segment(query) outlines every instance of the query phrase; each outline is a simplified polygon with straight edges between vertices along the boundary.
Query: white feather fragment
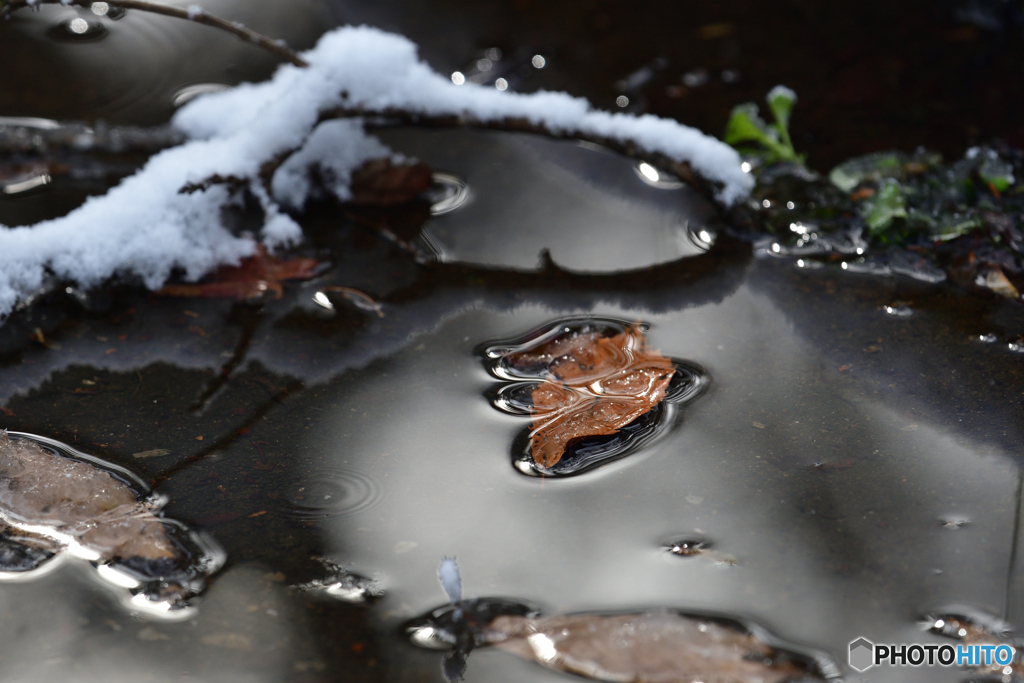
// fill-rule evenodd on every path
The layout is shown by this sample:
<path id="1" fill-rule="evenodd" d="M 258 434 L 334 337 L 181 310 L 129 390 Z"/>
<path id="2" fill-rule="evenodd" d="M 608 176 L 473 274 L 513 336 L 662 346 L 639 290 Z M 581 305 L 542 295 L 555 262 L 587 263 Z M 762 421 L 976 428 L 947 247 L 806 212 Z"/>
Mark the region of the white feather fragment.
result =
<path id="1" fill-rule="evenodd" d="M 454 605 L 460 602 L 462 598 L 462 592 L 461 577 L 457 563 L 455 558 L 444 557 L 441 562 L 438 568 L 438 578 L 451 603 Z"/>

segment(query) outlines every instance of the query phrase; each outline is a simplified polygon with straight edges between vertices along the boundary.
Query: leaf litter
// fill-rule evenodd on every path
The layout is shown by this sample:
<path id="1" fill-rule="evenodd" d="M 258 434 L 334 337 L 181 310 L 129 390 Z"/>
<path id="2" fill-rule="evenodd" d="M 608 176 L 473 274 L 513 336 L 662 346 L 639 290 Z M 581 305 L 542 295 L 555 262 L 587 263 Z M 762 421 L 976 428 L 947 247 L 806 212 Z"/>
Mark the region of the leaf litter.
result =
<path id="1" fill-rule="evenodd" d="M 794 681 L 819 681 L 823 679 L 812 673 L 808 662 L 788 655 L 739 628 L 716 620 L 689 617 L 667 609 L 630 614 L 599 614 L 559 615 L 536 618 L 513 616 L 500 616 L 490 623 L 490 629 L 506 636 L 496 647 L 550 668 L 602 681 L 628 681 L 635 683 L 779 683 Z"/>
<path id="2" fill-rule="evenodd" d="M 90 561 L 101 577 L 117 586 L 128 589 L 131 608 L 159 616 L 189 616 L 189 600 L 205 587 L 205 579 L 223 565 L 223 553 L 212 541 L 176 521 L 159 516 L 166 499 L 150 494 L 146 486 L 126 471 L 80 453 L 60 443 L 43 438 L 0 430 L 0 578 L 6 579 L 31 576 L 32 570 L 41 569 L 51 560 L 65 553 Z"/>
<path id="3" fill-rule="evenodd" d="M 168 284 L 157 292 L 162 295 L 182 297 L 221 298 L 236 298 L 240 300 L 258 298 L 271 291 L 279 300 L 283 294 L 283 282 L 290 280 L 309 280 L 319 272 L 320 262 L 309 258 L 297 258 L 282 260 L 269 254 L 262 245 L 258 245 L 254 255 L 243 259 L 239 265 L 221 267 L 203 282 L 195 283 Z"/>
<path id="4" fill-rule="evenodd" d="M 458 565 L 450 558 L 443 559 L 438 574 L 450 602 L 408 623 L 404 628 L 414 644 L 427 648 L 448 650 L 441 667 L 447 681 L 462 680 L 471 651 L 477 647 L 493 646 L 556 671 L 575 674 L 593 680 L 638 683 L 807 683 L 838 678 L 839 670 L 835 663 L 822 653 L 782 644 L 762 628 L 719 616 L 689 615 L 673 609 L 655 609 L 631 613 L 544 615 L 528 603 L 502 598 L 463 598 Z"/>
<path id="5" fill-rule="evenodd" d="M 529 468 L 540 474 L 572 474 L 623 454 L 654 432 L 662 415 L 657 410 L 666 399 L 673 401 L 695 396 L 705 383 L 702 370 L 648 349 L 643 327 L 639 325 L 606 321 L 575 321 L 555 325 L 535 339 L 509 347 L 493 346 L 485 352 L 497 362 L 491 371 L 504 379 L 527 379 L 532 381 L 504 385 L 498 390 L 495 405 L 505 412 L 530 415 L 532 420 L 528 435 Z"/>

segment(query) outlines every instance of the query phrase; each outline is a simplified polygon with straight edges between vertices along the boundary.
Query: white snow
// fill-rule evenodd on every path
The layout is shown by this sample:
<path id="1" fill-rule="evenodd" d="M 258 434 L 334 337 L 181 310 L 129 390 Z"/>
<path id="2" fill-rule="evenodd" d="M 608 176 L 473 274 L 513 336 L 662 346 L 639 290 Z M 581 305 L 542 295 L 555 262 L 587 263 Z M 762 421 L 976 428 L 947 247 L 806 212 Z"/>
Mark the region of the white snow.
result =
<path id="1" fill-rule="evenodd" d="M 747 195 L 754 179 L 742 171 L 738 154 L 720 141 L 671 120 L 595 110 L 584 100 L 561 93 L 516 94 L 468 83 L 459 87 L 418 60 L 416 46 L 405 38 L 368 27 L 344 27 L 325 34 L 314 48 L 303 55 L 310 67 L 281 66 L 271 80 L 198 97 L 179 111 L 173 122 L 191 141 L 153 156 L 143 168 L 103 196 L 92 198 L 64 217 L 17 229 L 0 226 L 0 320 L 42 285 L 47 272 L 87 289 L 116 274 L 138 274 L 148 288 L 160 288 L 177 268 L 191 281 L 224 264 L 234 264 L 255 251 L 256 236 L 231 234 L 221 222 L 221 208 L 231 200 L 226 189 L 218 186 L 190 194 L 179 194 L 179 187 L 217 175 L 250 179 L 250 188 L 263 206 L 267 219 L 260 238 L 271 248 L 301 240 L 301 229 L 280 207 L 302 208 L 310 193 L 309 165 L 319 165 L 336 195 L 346 199 L 351 172 L 368 159 L 392 154 L 381 142 L 365 133 L 357 119 L 316 124 L 321 112 L 340 105 L 374 111 L 397 109 L 434 115 L 459 115 L 487 122 L 516 116 L 559 132 L 582 132 L 634 143 L 647 150 L 688 162 L 703 177 L 721 183 L 718 199 L 728 205 Z M 292 150 L 298 150 L 276 172 L 268 195 L 259 180 L 260 165 Z"/>
<path id="2" fill-rule="evenodd" d="M 272 183 L 273 195 L 289 208 L 302 209 L 312 190 L 311 169 L 318 169 L 321 183 L 342 202 L 351 198 L 350 183 L 352 172 L 371 159 L 395 157 L 394 153 L 377 139 L 364 133 L 361 120 L 342 119 L 325 122 L 316 128 L 301 149 L 290 157 L 275 173 Z"/>

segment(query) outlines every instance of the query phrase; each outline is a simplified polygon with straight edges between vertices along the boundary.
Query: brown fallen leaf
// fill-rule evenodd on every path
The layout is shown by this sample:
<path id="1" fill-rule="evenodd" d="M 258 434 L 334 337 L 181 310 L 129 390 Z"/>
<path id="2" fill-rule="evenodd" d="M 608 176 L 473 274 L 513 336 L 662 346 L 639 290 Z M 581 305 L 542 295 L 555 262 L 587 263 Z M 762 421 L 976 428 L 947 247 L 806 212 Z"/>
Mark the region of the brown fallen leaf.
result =
<path id="1" fill-rule="evenodd" d="M 499 616 L 490 623 L 489 629 L 506 639 L 496 643 L 496 647 L 555 670 L 603 681 L 629 681 L 633 683 L 690 683 L 694 681 L 721 683 L 782 683 L 786 681 L 823 681 L 804 662 L 793 658 L 758 640 L 750 634 L 714 620 L 688 617 L 669 610 L 632 614 L 602 615 L 593 614 L 543 617 Z"/>
<path id="2" fill-rule="evenodd" d="M 926 631 L 958 640 L 967 646 L 987 646 L 1014 645 L 1009 625 L 996 618 L 979 612 L 971 615 L 963 614 L 943 614 L 939 616 L 927 616 L 921 624 Z M 991 676 L 1001 676 L 990 680 L 1020 680 L 1024 673 L 1024 663 L 1015 655 L 1009 665 L 1000 665 L 993 661 L 987 659 L 985 655 L 979 655 L 978 660 L 963 667 Z"/>
<path id="3" fill-rule="evenodd" d="M 226 266 L 219 269 L 203 282 L 166 285 L 156 293 L 164 296 L 248 299 L 259 297 L 270 291 L 279 299 L 283 294 L 283 282 L 287 280 L 306 280 L 315 276 L 320 262 L 314 259 L 304 258 L 296 258 L 285 261 L 268 254 L 263 246 L 259 244 L 256 254 L 243 260 L 239 266 Z"/>
<path id="4" fill-rule="evenodd" d="M 133 455 L 133 458 L 140 459 L 165 456 L 170 454 L 171 450 L 162 448 L 158 448 L 135 453 Z"/>
<path id="5" fill-rule="evenodd" d="M 592 331 L 556 338 L 535 349 L 511 354 L 506 359 L 509 364 L 523 370 L 545 369 L 546 379 L 532 391 L 532 411 L 531 453 L 535 463 L 547 469 L 559 462 L 573 441 L 587 437 L 613 434 L 649 411 L 665 398 L 667 388 L 675 372 L 673 362 L 659 353 L 646 351 L 646 341 L 639 327 L 631 327 L 611 337 Z"/>
<path id="6" fill-rule="evenodd" d="M 169 601 L 172 610 L 185 605 L 187 598 L 201 590 L 204 578 L 218 569 L 223 561 L 220 551 L 187 530 L 182 524 L 157 516 L 164 499 L 146 495 L 140 482 L 139 491 L 128 485 L 129 473 L 123 479 L 91 462 L 61 455 L 55 441 L 53 450 L 27 435 L 10 436 L 6 430 L 0 430 L 0 571 L 24 571 L 33 569 L 57 554 L 66 551 L 78 556 L 122 568 L 139 583 L 147 598 Z"/>
<path id="7" fill-rule="evenodd" d="M 1016 299 L 1020 298 L 1020 293 L 1010 280 L 1006 276 L 1000 268 L 996 266 L 977 276 L 976 285 L 986 288 L 995 293 L 1001 296 L 1012 299 Z"/>
<path id="8" fill-rule="evenodd" d="M 396 165 L 389 159 L 374 159 L 367 162 L 353 173 L 351 181 L 352 205 L 393 206 L 409 202 L 432 186 L 432 170 L 424 163 L 400 164 Z"/>
<path id="9" fill-rule="evenodd" d="M 4 525 L 18 529 L 21 535 L 34 535 L 27 527 L 47 527 L 55 534 L 72 539 L 107 560 L 117 557 L 174 558 L 174 548 L 159 519 L 154 516 L 145 502 L 140 502 L 133 491 L 110 474 L 86 463 L 59 456 L 44 450 L 37 442 L 26 439 L 10 439 L 6 431 L 0 431 L 0 519 Z"/>

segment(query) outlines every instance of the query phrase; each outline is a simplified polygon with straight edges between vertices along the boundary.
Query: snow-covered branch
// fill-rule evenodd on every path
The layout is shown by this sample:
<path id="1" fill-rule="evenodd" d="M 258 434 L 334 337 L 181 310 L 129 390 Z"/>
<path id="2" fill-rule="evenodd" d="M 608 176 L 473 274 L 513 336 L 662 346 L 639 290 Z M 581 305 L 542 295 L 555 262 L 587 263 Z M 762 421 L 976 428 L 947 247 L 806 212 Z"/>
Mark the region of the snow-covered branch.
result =
<path id="1" fill-rule="evenodd" d="M 259 239 L 271 249 L 300 241 L 303 232 L 284 207 L 300 211 L 314 187 L 311 166 L 339 199 L 347 200 L 352 173 L 368 160 L 391 156 L 392 152 L 363 128 L 368 119 L 384 117 L 422 124 L 458 123 L 594 140 L 657 162 L 680 175 L 703 178 L 723 205 L 730 205 L 751 191 L 754 179 L 742 170 L 737 152 L 714 138 L 671 120 L 595 110 L 584 100 L 557 93 L 517 94 L 474 85 L 456 85 L 418 60 L 416 46 L 405 38 L 366 27 L 345 27 L 327 33 L 303 58 L 310 66 L 282 65 L 271 80 L 200 97 L 179 111 L 172 124 L 187 137 L 187 142 L 152 156 L 146 166 L 101 197 L 93 197 L 66 216 L 27 227 L 0 228 L 0 316 L 4 316 L 51 278 L 89 288 L 115 275 L 138 276 L 148 288 L 160 288 L 176 271 L 193 281 L 220 265 L 238 262 L 256 251 L 257 236 L 232 233 L 222 222 L 222 209 L 237 199 L 229 187 L 204 182 L 217 176 L 247 183 L 250 194 L 261 204 L 265 217 Z M 357 117 L 334 120 L 340 115 Z M 186 186 L 197 191 L 180 192 Z"/>

